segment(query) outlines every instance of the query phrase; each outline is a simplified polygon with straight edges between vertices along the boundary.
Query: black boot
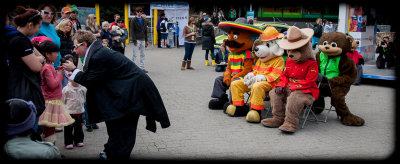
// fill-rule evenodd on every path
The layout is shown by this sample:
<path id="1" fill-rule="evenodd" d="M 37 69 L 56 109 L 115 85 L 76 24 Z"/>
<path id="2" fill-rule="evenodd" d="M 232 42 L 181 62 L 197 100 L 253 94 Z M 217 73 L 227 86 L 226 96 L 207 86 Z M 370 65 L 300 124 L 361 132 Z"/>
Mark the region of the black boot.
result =
<path id="1" fill-rule="evenodd" d="M 221 98 L 215 98 L 210 100 L 209 103 L 208 107 L 212 110 L 223 109 L 224 104 L 227 102 L 229 102 L 228 96 L 226 94 Z"/>

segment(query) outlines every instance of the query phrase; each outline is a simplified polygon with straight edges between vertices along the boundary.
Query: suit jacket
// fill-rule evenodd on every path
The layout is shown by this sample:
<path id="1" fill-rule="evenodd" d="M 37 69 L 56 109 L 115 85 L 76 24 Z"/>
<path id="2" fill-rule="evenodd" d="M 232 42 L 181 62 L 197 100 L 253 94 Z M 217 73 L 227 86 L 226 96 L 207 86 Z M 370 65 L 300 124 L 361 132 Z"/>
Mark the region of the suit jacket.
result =
<path id="1" fill-rule="evenodd" d="M 149 76 L 146 74 L 129 59 L 119 52 L 114 51 L 102 46 L 100 41 L 96 40 L 91 46 L 85 61 L 84 71 L 76 74 L 74 81 L 86 87 L 87 89 L 87 109 L 89 122 L 98 122 L 114 120 L 122 117 L 129 113 L 134 112 L 138 114 L 145 115 L 147 123 L 146 129 L 155 132 L 156 130 L 156 121 L 160 122 L 162 128 L 166 128 L 170 126 L 169 118 L 161 97 L 155 85 Z"/>
<path id="2" fill-rule="evenodd" d="M 147 24 L 145 20 L 145 19 L 142 18 L 142 24 L 140 23 L 138 18 L 136 17 L 132 19 L 130 23 L 130 35 L 134 43 L 138 40 L 143 40 L 147 42 L 148 41 L 147 36 Z"/>

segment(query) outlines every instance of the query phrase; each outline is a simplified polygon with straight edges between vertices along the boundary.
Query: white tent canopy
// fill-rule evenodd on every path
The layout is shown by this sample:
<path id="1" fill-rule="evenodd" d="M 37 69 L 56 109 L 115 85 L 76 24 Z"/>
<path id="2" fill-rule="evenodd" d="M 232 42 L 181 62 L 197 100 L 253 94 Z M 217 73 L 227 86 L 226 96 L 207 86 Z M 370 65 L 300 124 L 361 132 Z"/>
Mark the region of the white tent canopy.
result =
<path id="1" fill-rule="evenodd" d="M 184 43 L 184 38 L 182 37 L 182 33 L 183 29 L 188 22 L 189 18 L 189 4 L 186 2 L 176 2 L 170 1 L 172 2 L 154 2 L 150 3 L 150 7 L 151 15 L 153 15 L 153 9 L 162 10 L 164 10 L 165 16 L 169 21 L 171 20 L 174 22 L 178 22 L 179 30 L 179 45 L 183 45 Z"/>

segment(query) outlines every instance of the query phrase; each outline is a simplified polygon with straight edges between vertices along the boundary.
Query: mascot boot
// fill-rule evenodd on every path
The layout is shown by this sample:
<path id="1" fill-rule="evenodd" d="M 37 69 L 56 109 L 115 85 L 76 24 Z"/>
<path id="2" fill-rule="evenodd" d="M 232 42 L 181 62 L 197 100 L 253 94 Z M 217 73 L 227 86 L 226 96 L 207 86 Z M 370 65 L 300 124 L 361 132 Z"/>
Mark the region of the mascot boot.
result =
<path id="1" fill-rule="evenodd" d="M 261 120 L 261 110 L 258 110 L 252 109 L 247 113 L 246 117 L 246 121 L 252 123 L 259 123 Z"/>
<path id="2" fill-rule="evenodd" d="M 209 102 L 209 106 L 208 104 L 209 109 L 215 110 L 218 109 L 223 109 L 225 104 L 228 103 L 229 103 L 228 95 L 226 94 L 225 94 L 221 97 L 223 98 L 217 98 L 211 99 Z"/>
<path id="3" fill-rule="evenodd" d="M 245 116 L 249 111 L 249 107 L 246 105 L 241 106 L 229 105 L 226 109 L 226 114 L 230 115 L 228 116 L 236 117 Z"/>

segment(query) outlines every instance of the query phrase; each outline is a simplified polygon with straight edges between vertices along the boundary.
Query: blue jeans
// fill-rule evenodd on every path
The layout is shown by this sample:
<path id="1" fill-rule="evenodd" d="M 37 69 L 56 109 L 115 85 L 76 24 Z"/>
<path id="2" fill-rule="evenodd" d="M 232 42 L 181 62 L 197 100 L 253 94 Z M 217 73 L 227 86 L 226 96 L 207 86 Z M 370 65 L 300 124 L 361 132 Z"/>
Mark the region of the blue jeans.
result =
<path id="1" fill-rule="evenodd" d="M 318 45 L 320 38 L 318 37 L 314 37 L 313 35 L 312 40 L 312 46 L 313 48 L 315 44 Z"/>
<path id="2" fill-rule="evenodd" d="M 186 61 L 191 60 L 192 56 L 196 43 L 189 43 L 185 42 L 184 44 L 185 50 L 185 54 L 183 60 Z"/>
<path id="3" fill-rule="evenodd" d="M 214 60 L 215 60 L 214 49 L 214 48 L 210 50 L 208 50 L 206 50 L 205 56 L 205 60 L 208 60 L 208 57 L 209 51 L 211 51 L 211 59 Z"/>

